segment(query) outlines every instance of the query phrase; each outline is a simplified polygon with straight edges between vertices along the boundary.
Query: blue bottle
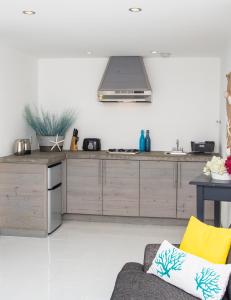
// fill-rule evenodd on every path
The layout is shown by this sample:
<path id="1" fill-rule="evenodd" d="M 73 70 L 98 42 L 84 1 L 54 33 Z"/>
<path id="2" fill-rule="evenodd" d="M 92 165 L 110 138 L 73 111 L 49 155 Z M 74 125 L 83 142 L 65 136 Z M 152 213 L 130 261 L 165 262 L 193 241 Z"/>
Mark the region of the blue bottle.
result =
<path id="1" fill-rule="evenodd" d="M 139 150 L 140 152 L 144 152 L 145 150 L 145 141 L 144 130 L 141 130 L 141 133 L 139 141 Z"/>
<path id="2" fill-rule="evenodd" d="M 151 150 L 151 141 L 149 133 L 149 130 L 146 130 L 145 145 L 145 152 L 150 152 Z"/>

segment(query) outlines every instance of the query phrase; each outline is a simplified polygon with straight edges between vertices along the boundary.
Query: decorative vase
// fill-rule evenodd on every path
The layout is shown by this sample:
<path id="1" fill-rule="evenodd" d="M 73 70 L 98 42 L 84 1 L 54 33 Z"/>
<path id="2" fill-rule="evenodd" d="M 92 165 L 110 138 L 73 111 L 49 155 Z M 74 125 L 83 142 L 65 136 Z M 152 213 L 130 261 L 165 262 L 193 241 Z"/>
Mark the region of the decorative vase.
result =
<path id="1" fill-rule="evenodd" d="M 217 173 L 212 172 L 211 175 L 212 179 L 217 180 L 228 181 L 230 180 L 231 182 L 231 174 L 225 173 L 222 175 L 221 175 Z"/>
<path id="2" fill-rule="evenodd" d="M 37 137 L 41 153 L 42 152 L 58 152 L 62 151 L 64 142 L 64 136 L 45 136 L 37 135 Z"/>

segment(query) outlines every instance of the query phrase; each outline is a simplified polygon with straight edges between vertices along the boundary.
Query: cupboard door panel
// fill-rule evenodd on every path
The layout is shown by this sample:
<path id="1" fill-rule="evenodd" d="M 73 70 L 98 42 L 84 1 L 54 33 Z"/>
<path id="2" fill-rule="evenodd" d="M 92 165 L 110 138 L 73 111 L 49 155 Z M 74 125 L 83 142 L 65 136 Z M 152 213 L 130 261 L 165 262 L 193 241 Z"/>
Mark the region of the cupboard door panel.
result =
<path id="1" fill-rule="evenodd" d="M 31 231 L 32 232 L 39 232 L 46 236 L 47 232 L 47 166 L 46 165 L 2 163 L 0 165 L 0 230 L 13 230 L 25 232 Z"/>
<path id="2" fill-rule="evenodd" d="M 68 159 L 67 162 L 67 212 L 70 213 L 89 214 L 93 214 L 102 215 L 102 161 L 95 159 Z"/>
<path id="3" fill-rule="evenodd" d="M 103 163 L 103 214 L 106 215 L 131 216 L 139 216 L 139 161 L 119 160 L 104 160 Z"/>
<path id="4" fill-rule="evenodd" d="M 177 218 L 183 218 L 187 219 L 192 215 L 196 216 L 196 188 L 194 185 L 190 185 L 189 182 L 191 180 L 202 173 L 203 168 L 205 164 L 204 162 L 178 162 L 178 188 L 177 211 Z M 205 201 L 205 219 L 213 219 L 214 211 L 214 201 Z"/>
<path id="5" fill-rule="evenodd" d="M 176 218 L 176 183 L 177 167 L 177 163 L 173 162 L 153 161 L 141 161 L 140 164 L 140 216 L 147 217 L 169 217 Z"/>

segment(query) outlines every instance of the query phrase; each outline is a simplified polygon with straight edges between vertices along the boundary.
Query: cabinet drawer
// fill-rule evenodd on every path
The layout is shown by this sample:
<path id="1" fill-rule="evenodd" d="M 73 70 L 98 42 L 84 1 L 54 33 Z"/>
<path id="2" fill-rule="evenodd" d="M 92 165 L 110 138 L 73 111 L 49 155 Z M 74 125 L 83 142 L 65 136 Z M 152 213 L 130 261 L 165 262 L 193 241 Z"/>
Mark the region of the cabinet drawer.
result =
<path id="1" fill-rule="evenodd" d="M 48 233 L 50 233 L 53 231 L 61 224 L 62 220 L 62 214 L 61 216 L 62 210 L 62 187 L 61 185 L 56 188 L 48 191 Z"/>

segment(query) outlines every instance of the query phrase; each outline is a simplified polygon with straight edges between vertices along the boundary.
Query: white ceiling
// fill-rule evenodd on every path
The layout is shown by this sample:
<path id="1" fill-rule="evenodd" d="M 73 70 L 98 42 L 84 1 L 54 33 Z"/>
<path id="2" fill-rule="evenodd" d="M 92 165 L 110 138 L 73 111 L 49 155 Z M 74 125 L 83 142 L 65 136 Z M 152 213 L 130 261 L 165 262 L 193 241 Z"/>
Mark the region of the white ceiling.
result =
<path id="1" fill-rule="evenodd" d="M 157 50 L 165 52 L 170 52 L 175 56 L 218 56 L 223 49 L 227 40 L 231 38 L 231 0 L 225 0 L 0 0 L 0 41 L 40 57 L 78 57 L 89 56 L 85 53 L 90 50 L 93 57 L 116 55 L 133 55 L 152 56 L 150 50 Z M 30 8 L 36 11 L 36 15 L 28 16 L 21 14 L 22 10 Z M 143 8 L 141 13 L 130 13 L 128 9 L 134 6 Z"/>

